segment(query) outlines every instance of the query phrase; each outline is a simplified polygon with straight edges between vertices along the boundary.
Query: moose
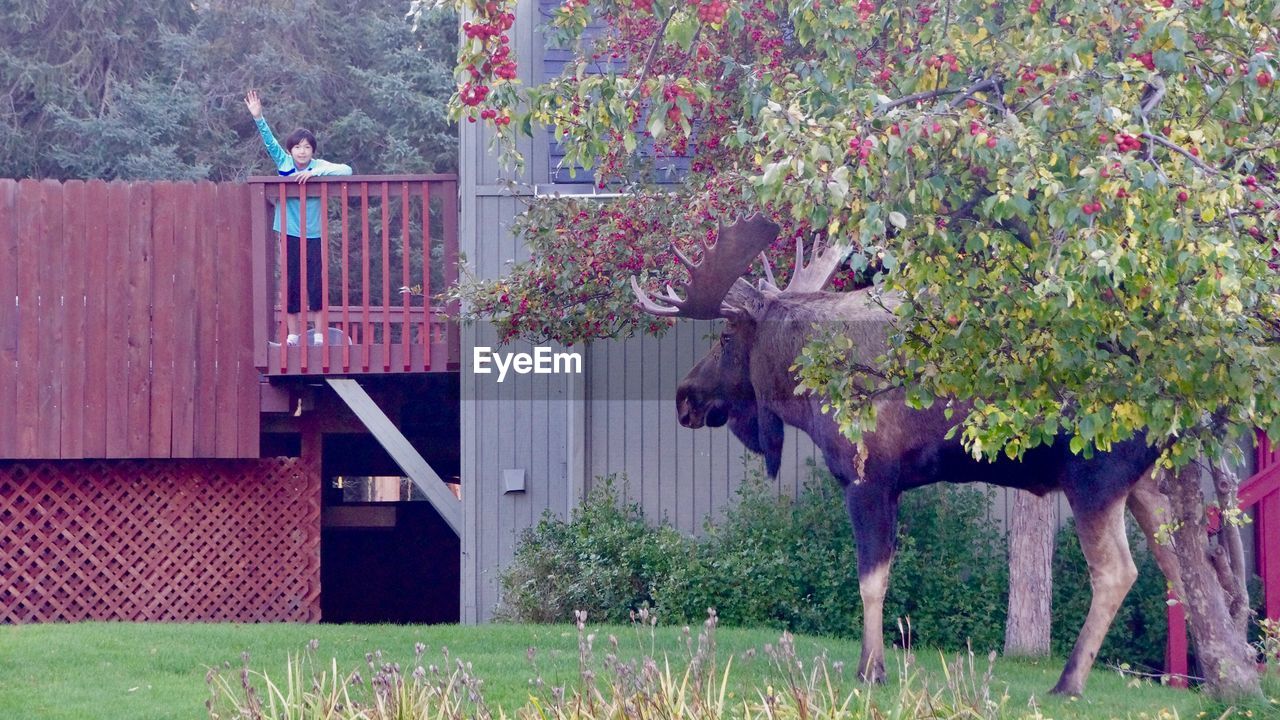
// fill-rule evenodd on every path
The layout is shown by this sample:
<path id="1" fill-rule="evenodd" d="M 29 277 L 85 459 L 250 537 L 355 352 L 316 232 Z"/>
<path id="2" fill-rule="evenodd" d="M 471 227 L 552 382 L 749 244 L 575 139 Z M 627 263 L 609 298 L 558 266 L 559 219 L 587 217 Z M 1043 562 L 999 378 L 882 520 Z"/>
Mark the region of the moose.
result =
<path id="1" fill-rule="evenodd" d="M 1044 494 L 1061 489 L 1070 504 L 1090 574 L 1093 595 L 1088 615 L 1053 693 L 1079 695 L 1110 624 L 1137 575 L 1124 530 L 1126 504 L 1146 534 L 1160 567 L 1181 597 L 1177 567 L 1171 551 L 1152 540 L 1167 505 L 1150 472 L 1158 453 L 1139 436 L 1087 458 L 1071 452 L 1066 438 L 1027 451 L 1021 460 L 977 461 L 947 431 L 962 418 L 967 406 L 952 400 L 954 416 L 949 420 L 941 400 L 928 409 L 912 409 L 905 403 L 905 389 L 876 395 L 877 429 L 865 435 L 861 450 L 844 437 L 816 394 L 799 393 L 792 365 L 818 323 L 835 323 L 853 344 L 851 363 L 870 367 L 886 349 L 893 316 L 891 297 L 875 299 L 871 291 L 836 292 L 824 290 L 848 249 L 833 243 L 805 263 L 803 242 L 797 241 L 796 266 L 785 289 L 779 289 L 766 262 L 766 279 L 755 285 L 741 277 L 778 236 L 781 228 L 757 214 L 720 227 L 714 243 L 704 241 L 699 262 L 672 248 L 689 273 L 681 294 L 668 285 L 664 294 L 649 295 L 634 277 L 631 281 L 638 307 L 655 316 L 726 320 L 722 336 L 679 384 L 676 399 L 679 422 L 689 428 L 728 426 L 749 450 L 764 455 L 767 473 L 775 477 L 780 465 L 784 424 L 808 433 L 842 487 L 856 542 L 859 590 L 863 607 L 862 646 L 858 669 L 860 679 L 884 682 L 883 607 L 896 540 L 899 496 L 906 490 L 938 482 L 964 483 L 977 481 Z"/>

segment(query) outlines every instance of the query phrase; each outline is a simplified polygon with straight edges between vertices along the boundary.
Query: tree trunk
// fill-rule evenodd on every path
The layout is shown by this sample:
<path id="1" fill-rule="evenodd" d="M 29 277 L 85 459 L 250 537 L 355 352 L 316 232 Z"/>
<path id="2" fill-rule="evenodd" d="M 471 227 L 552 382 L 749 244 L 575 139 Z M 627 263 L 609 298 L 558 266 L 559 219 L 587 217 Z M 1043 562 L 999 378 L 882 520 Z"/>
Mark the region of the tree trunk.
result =
<path id="1" fill-rule="evenodd" d="M 1016 491 L 1008 533 L 1010 572 L 1010 585 L 1004 654 L 1015 656 L 1047 656 L 1050 652 L 1052 597 L 1052 563 L 1056 526 L 1053 500 L 1048 496 L 1039 496 L 1026 491 Z"/>
<path id="2" fill-rule="evenodd" d="M 1206 693 L 1216 699 L 1229 702 L 1244 697 L 1261 697 L 1261 683 L 1254 654 L 1247 641 L 1246 624 L 1232 617 L 1232 588 L 1224 586 L 1224 580 L 1235 580 L 1221 577 L 1212 560 L 1214 550 L 1210 547 L 1204 510 L 1204 499 L 1200 484 L 1200 465 L 1193 463 L 1173 477 L 1166 475 L 1164 484 L 1176 525 L 1172 535 L 1173 549 L 1178 559 L 1186 596 L 1184 600 L 1189 620 L 1190 632 L 1203 673 Z"/>

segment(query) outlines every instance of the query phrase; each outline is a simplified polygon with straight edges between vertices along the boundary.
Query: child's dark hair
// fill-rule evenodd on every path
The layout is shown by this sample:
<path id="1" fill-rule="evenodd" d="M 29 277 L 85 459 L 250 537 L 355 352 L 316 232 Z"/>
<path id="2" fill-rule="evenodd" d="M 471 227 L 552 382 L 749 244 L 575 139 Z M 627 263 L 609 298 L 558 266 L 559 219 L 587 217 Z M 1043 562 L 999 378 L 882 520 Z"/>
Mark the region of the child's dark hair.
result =
<path id="1" fill-rule="evenodd" d="M 286 151 L 291 151 L 296 145 L 305 140 L 312 146 L 313 152 L 318 152 L 318 145 L 315 135 L 309 130 L 305 128 L 299 128 L 294 131 L 286 138 L 285 145 Z"/>

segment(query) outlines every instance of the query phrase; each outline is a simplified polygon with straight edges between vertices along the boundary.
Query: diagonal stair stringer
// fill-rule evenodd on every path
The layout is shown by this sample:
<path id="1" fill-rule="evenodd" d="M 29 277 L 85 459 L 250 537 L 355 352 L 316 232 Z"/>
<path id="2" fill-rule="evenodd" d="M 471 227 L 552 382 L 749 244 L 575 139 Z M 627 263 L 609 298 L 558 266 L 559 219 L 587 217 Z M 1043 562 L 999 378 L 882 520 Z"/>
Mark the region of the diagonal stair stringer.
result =
<path id="1" fill-rule="evenodd" d="M 461 538 L 463 521 L 462 502 L 450 492 L 437 474 L 356 380 L 348 378 L 326 378 L 327 382 L 356 415 L 393 460 L 424 493 L 428 500 L 455 533 Z"/>

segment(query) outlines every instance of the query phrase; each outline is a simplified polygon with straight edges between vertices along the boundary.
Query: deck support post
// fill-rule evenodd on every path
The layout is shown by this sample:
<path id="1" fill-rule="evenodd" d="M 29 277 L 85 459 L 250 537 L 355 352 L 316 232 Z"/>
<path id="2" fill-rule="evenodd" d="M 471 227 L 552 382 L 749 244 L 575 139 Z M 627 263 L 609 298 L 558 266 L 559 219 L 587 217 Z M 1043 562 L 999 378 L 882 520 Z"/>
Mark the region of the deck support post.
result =
<path id="1" fill-rule="evenodd" d="M 424 493 L 435 509 L 457 535 L 462 537 L 462 502 L 447 489 L 439 476 L 355 379 L 347 378 L 325 378 L 328 384 L 355 414 L 389 455 L 406 474 Z"/>

